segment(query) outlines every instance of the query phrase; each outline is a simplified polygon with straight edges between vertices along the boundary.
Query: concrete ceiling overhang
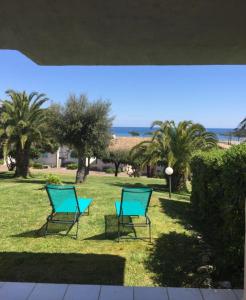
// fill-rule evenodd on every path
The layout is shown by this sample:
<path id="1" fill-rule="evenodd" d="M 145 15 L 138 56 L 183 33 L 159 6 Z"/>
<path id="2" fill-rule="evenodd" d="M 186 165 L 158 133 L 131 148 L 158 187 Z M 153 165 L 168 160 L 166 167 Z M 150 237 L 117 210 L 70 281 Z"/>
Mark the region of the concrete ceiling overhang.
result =
<path id="1" fill-rule="evenodd" d="M 43 65 L 169 65 L 204 64 L 246 64 L 246 0 L 240 0 L 103 0 L 10 0 L 6 1 L 0 0 L 0 49 L 12 49 L 19 50 L 37 63 Z"/>

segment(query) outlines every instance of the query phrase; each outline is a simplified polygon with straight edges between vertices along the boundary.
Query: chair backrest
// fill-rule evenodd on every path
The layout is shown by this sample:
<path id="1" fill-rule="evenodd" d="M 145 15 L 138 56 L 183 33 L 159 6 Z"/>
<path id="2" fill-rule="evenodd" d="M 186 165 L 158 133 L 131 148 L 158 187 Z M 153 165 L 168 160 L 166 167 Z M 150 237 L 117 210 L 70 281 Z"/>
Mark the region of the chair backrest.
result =
<path id="1" fill-rule="evenodd" d="M 58 185 L 46 185 L 46 189 L 52 207 L 53 213 L 54 213 L 61 210 L 58 208 L 65 207 L 70 207 L 70 210 L 80 212 L 78 202 L 76 191 L 74 186 Z"/>
<path id="2" fill-rule="evenodd" d="M 133 215 L 131 216 L 137 215 L 142 216 L 146 216 L 148 209 L 153 189 L 146 187 L 142 187 L 130 188 L 126 187 L 122 189 L 121 202 L 120 211 L 120 215 L 124 214 L 124 208 L 128 207 L 127 208 L 127 211 L 128 215 Z"/>

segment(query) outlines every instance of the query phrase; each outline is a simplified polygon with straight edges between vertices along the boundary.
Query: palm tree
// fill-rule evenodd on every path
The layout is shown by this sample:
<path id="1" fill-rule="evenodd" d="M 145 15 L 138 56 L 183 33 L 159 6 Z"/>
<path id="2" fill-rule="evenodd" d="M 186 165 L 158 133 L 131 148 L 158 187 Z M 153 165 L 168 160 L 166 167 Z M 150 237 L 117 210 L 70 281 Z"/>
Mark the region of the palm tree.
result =
<path id="1" fill-rule="evenodd" d="M 154 121 L 151 128 L 156 128 L 153 134 L 152 140 L 149 142 L 144 142 L 136 148 L 145 146 L 149 164 L 161 164 L 165 167 L 170 166 L 174 169 L 174 174 L 172 175 L 173 189 L 178 190 L 184 189 L 190 172 L 190 161 L 193 153 L 197 150 L 203 150 L 211 148 L 217 145 L 217 139 L 215 134 L 207 131 L 202 125 L 191 121 L 182 121 L 176 125 L 174 121 Z M 147 162 L 146 158 L 143 164 Z"/>
<path id="2" fill-rule="evenodd" d="M 147 177 L 151 177 L 152 172 L 156 167 L 159 162 L 158 155 L 156 155 L 156 151 L 158 151 L 157 147 L 155 147 L 155 145 L 154 141 L 148 141 L 148 140 L 140 143 L 131 149 L 130 154 L 130 162 L 134 169 L 137 175 L 139 175 L 141 169 L 146 168 L 147 168 Z"/>
<path id="3" fill-rule="evenodd" d="M 2 135 L 4 138 L 4 150 L 5 158 L 11 150 L 15 152 L 16 167 L 15 176 L 27 177 L 29 166 L 29 159 L 31 147 L 35 142 L 40 143 L 44 137 L 46 129 L 47 129 L 45 109 L 40 107 L 48 100 L 45 95 L 34 92 L 28 95 L 26 92 L 17 92 L 13 90 L 8 90 L 6 93 L 11 99 L 2 101 L 0 120 L 0 126 Z"/>
<path id="4" fill-rule="evenodd" d="M 234 137 L 235 135 L 238 139 L 239 141 L 241 137 L 242 138 L 245 138 L 246 136 L 246 116 L 239 124 L 237 128 L 234 131 Z M 245 142 L 245 139 L 242 141 Z"/>
<path id="5" fill-rule="evenodd" d="M 236 130 L 246 130 L 246 116 L 239 124 Z"/>

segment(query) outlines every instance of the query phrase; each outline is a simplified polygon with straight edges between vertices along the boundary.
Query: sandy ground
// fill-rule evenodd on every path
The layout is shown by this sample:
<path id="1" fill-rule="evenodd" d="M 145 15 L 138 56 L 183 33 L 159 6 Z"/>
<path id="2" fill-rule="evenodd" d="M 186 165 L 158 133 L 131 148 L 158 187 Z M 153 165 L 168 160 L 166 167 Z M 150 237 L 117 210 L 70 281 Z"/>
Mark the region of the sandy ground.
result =
<path id="1" fill-rule="evenodd" d="M 223 142 L 219 141 L 221 142 L 218 142 L 218 146 L 223 149 L 228 149 L 233 145 L 237 145 L 240 143 L 236 141 L 231 141 L 231 145 L 230 143 L 229 145 L 227 141 Z"/>

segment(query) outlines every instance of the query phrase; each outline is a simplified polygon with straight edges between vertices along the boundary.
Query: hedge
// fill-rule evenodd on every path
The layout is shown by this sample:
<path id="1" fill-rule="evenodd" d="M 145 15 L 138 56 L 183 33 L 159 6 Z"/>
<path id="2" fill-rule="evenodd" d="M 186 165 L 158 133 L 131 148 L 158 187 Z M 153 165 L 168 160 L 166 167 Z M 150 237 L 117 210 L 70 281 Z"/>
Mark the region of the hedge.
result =
<path id="1" fill-rule="evenodd" d="M 66 167 L 66 168 L 70 170 L 74 170 L 78 169 L 78 164 L 74 163 L 69 163 L 71 164 L 67 164 Z"/>
<path id="2" fill-rule="evenodd" d="M 42 164 L 38 162 L 35 162 L 32 164 L 32 168 L 37 169 L 43 169 L 43 165 Z"/>
<path id="3" fill-rule="evenodd" d="M 242 273 L 243 268 L 244 248 L 245 212 L 246 186 L 246 144 L 241 144 L 230 148 L 229 150 L 215 150 L 208 152 L 199 152 L 194 155 L 191 162 L 192 180 L 192 186 L 191 203 L 199 224 L 208 237 L 211 244 L 215 247 L 219 259 L 220 271 L 225 276 L 231 272 L 235 272 Z"/>

